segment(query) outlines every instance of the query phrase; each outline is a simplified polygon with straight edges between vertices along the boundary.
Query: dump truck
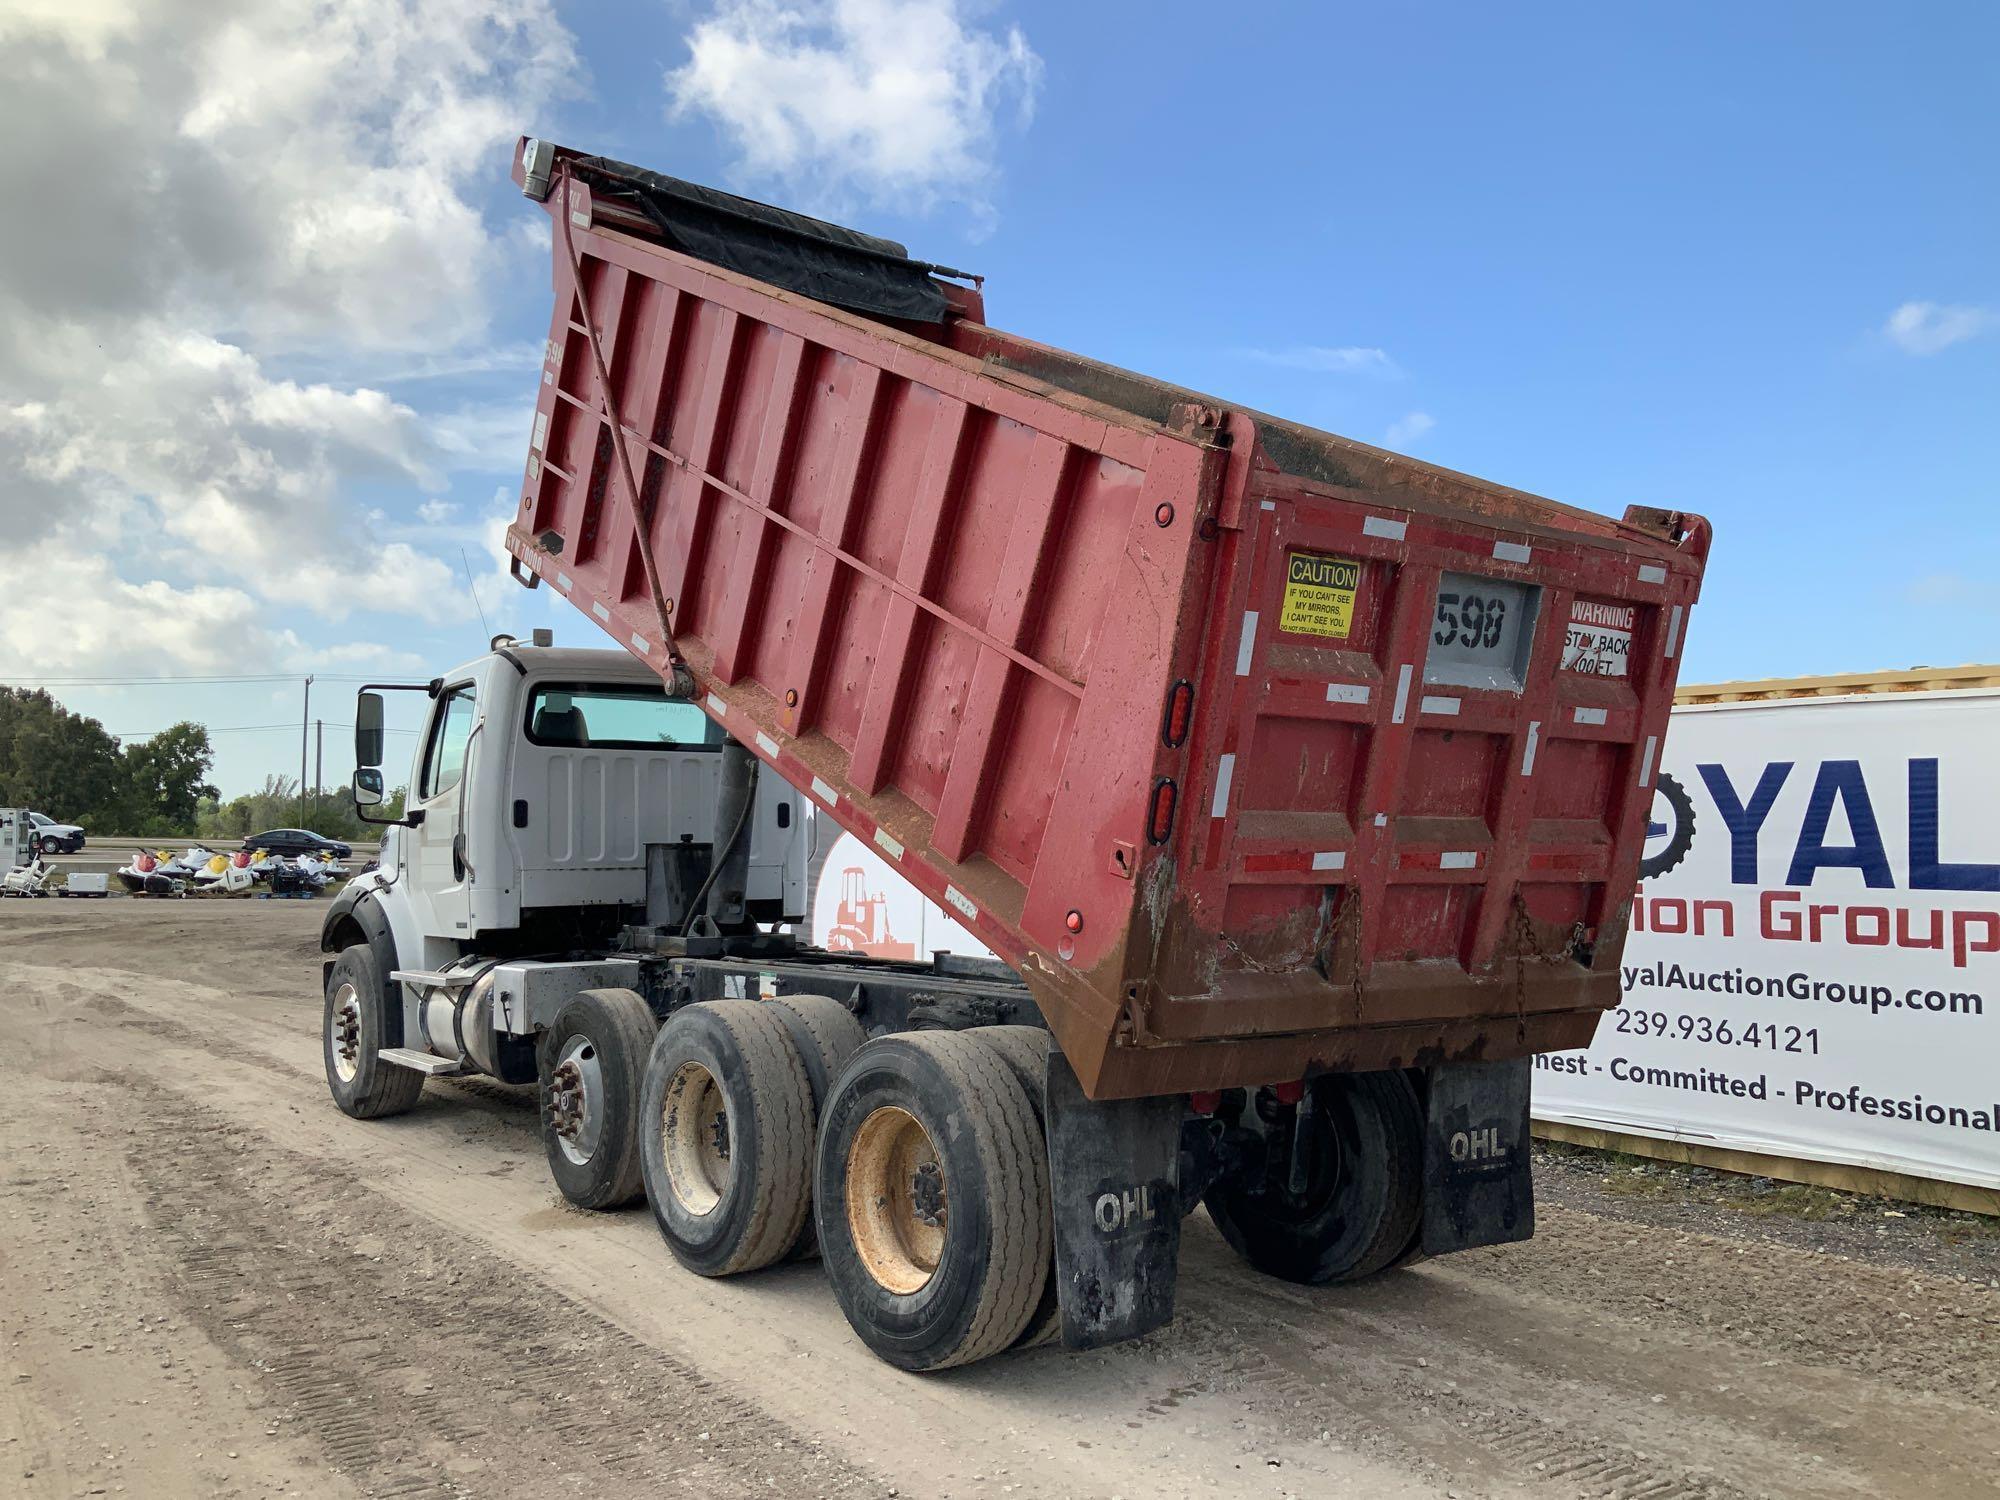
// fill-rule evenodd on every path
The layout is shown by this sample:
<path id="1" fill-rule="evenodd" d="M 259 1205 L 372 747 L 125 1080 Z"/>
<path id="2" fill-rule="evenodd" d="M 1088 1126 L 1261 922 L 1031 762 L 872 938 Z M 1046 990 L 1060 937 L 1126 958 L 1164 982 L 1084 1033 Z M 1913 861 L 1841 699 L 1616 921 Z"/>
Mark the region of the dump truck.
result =
<path id="1" fill-rule="evenodd" d="M 371 685 L 358 702 L 356 802 L 381 806 L 383 693 L 395 685 L 428 695 L 427 722 L 383 865 L 334 903 L 324 928 L 326 1076 L 343 1110 L 367 1119 L 409 1108 L 428 1077 L 473 1072 L 536 1088 L 550 1172 L 570 1202 L 606 1210 L 644 1197 L 674 1258 L 710 1277 L 817 1254 L 849 1323 L 882 1358 L 927 1371 L 1050 1340 L 1083 1348 L 1141 1335 L 1172 1317 L 1182 1217 L 1200 1207 L 1253 1267 L 1300 1284 L 1333 1284 L 1533 1232 L 1528 1106 L 1532 1054 L 1584 1046 L 1618 997 L 1618 969 L 1676 675 L 1711 536 L 1699 515 L 1637 506 L 1616 521 L 1311 429 L 1010 334 L 987 323 L 980 279 L 913 258 L 901 244 L 536 139 L 519 141 L 512 176 L 551 219 L 554 306 L 518 503 L 505 543 L 518 581 L 558 592 L 610 639 L 591 652 L 512 640 L 427 684 Z M 844 829 L 998 956 L 881 959 L 801 940 L 812 841 Z"/>

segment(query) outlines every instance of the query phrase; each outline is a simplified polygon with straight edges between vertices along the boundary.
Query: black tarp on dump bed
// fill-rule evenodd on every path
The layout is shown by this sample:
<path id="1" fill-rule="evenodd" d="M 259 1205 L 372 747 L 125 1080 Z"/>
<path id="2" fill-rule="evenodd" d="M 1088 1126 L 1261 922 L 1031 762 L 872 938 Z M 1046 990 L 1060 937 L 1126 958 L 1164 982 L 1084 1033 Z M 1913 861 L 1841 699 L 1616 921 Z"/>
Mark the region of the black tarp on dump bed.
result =
<path id="1" fill-rule="evenodd" d="M 823 302 L 872 317 L 932 323 L 943 320 L 948 302 L 930 273 L 939 269 L 911 259 L 903 244 L 603 157 L 577 156 L 570 163 L 598 194 L 634 204 L 653 223 L 668 248 Z"/>

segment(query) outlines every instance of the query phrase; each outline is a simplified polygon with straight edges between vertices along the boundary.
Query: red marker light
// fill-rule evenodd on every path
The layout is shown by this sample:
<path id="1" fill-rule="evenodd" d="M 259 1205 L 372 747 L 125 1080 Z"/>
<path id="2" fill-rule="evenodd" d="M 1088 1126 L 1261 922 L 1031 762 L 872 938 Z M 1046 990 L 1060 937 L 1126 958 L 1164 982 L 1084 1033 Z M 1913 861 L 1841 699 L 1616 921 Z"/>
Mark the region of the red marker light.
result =
<path id="1" fill-rule="evenodd" d="M 1176 682 L 1170 691 L 1162 734 L 1164 744 L 1171 748 L 1179 747 L 1186 740 L 1191 721 L 1194 690 L 1192 682 L 1184 679 Z"/>
<path id="2" fill-rule="evenodd" d="M 1065 925 L 1070 933 L 1080 933 L 1083 925 L 1083 916 L 1079 910 L 1071 909 L 1065 917 Z"/>
<path id="3" fill-rule="evenodd" d="M 1171 835 L 1177 800 L 1177 787 L 1171 778 L 1161 778 L 1156 782 L 1152 796 L 1148 822 L 1148 835 L 1150 842 L 1156 845 L 1164 844 Z"/>
<path id="4" fill-rule="evenodd" d="M 1293 1080 L 1272 1085 L 1273 1092 L 1279 1104 L 1289 1106 L 1297 1105 L 1303 1096 L 1304 1088 L 1304 1080 Z"/>

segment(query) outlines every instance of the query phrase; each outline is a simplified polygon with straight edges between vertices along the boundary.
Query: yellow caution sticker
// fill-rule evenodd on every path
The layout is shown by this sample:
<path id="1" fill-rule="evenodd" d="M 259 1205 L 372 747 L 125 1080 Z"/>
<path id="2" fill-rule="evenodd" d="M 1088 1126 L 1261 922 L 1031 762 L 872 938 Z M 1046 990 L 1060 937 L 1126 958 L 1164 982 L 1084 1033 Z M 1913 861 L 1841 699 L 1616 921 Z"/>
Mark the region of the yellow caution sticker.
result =
<path id="1" fill-rule="evenodd" d="M 1358 560 L 1318 553 L 1292 552 L 1287 558 L 1287 577 L 1279 624 L 1282 631 L 1343 639 L 1350 636 L 1361 566 Z"/>

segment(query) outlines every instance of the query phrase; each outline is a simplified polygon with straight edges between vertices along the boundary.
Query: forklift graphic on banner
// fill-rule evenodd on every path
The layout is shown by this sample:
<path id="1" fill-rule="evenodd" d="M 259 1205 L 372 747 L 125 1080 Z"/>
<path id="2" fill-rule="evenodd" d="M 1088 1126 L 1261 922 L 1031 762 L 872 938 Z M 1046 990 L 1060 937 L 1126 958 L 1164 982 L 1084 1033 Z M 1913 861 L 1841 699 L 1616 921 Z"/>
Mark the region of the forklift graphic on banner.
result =
<path id="1" fill-rule="evenodd" d="M 887 895 L 879 891 L 871 895 L 867 892 L 866 873 L 861 866 L 848 866 L 842 870 L 840 900 L 825 945 L 829 950 L 861 953 L 880 958 L 910 960 L 918 956 L 915 943 L 897 941 L 890 926 Z"/>

